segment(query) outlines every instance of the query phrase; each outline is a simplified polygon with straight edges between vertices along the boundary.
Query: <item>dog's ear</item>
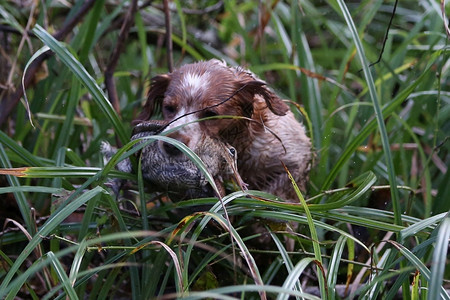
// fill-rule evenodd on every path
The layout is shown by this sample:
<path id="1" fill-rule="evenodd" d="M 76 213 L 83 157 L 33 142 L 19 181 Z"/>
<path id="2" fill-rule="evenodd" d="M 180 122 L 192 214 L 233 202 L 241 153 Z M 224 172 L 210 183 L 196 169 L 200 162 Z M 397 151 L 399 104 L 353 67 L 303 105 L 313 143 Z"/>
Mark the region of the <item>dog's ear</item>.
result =
<path id="1" fill-rule="evenodd" d="M 285 115 L 290 108 L 273 92 L 268 88 L 265 82 L 258 80 L 252 80 L 244 83 L 242 87 L 242 91 L 249 93 L 254 97 L 255 95 L 259 95 L 263 97 L 266 103 L 268 108 L 275 114 L 281 116 Z"/>
<path id="2" fill-rule="evenodd" d="M 164 97 L 164 95 L 170 82 L 171 78 L 169 74 L 165 74 L 161 75 L 157 75 L 151 79 L 151 86 L 148 94 L 146 103 L 145 103 L 141 113 L 140 113 L 138 117 L 133 123 L 137 123 L 148 120 L 153 116 L 153 114 L 159 111 L 161 107 Z"/>

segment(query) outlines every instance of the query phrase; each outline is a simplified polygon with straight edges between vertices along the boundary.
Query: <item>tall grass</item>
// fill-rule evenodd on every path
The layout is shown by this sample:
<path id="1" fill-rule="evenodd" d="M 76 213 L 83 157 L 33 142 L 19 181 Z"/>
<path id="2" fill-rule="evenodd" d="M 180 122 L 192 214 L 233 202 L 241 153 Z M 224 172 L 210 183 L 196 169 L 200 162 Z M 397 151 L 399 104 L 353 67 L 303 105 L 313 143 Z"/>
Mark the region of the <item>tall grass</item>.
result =
<path id="1" fill-rule="evenodd" d="M 0 81 L 1 110 L 13 103 L 9 100 L 24 82 L 26 95 L 0 126 L 0 192 L 0 221 L 5 224 L 0 234 L 0 298 L 69 299 L 84 298 L 206 298 L 229 299 L 239 298 L 370 299 L 449 299 L 450 270 L 447 266 L 450 234 L 449 161 L 450 104 L 449 47 L 443 21 L 450 12 L 435 1 L 399 2 L 391 27 L 387 29 L 396 1 L 278 1 L 270 2 L 226 0 L 215 10 L 216 1 L 175 1 L 171 13 L 175 66 L 202 59 L 219 58 L 232 65 L 244 65 L 264 79 L 285 99 L 289 99 L 295 115 L 306 125 L 316 153 L 307 194 L 298 193 L 300 203 L 291 205 L 261 191 L 236 191 L 220 199 L 208 198 L 170 202 L 145 191 L 142 174 L 125 174 L 114 170 L 115 164 L 137 151 L 129 141 L 132 121 L 144 101 L 151 75 L 167 72 L 164 15 L 161 2 L 142 3 L 133 18 L 134 22 L 114 74 L 121 111 L 116 111 L 110 103 L 104 85 L 104 73 L 131 2 L 97 1 L 62 41 L 52 36 L 83 10 L 84 0 L 62 5 L 52 1 L 22 8 L 17 1 L 0 1 L 1 24 Z M 124 146 L 105 166 L 99 150 L 102 140 Z M 135 183 L 128 192 L 116 197 L 107 183 L 115 178 L 127 179 Z M 29 86 L 25 76 L 48 48 L 52 51 Z M 170 141 L 190 156 L 203 171 L 207 171 L 196 155 L 175 141 Z M 294 240 L 294 250 L 286 249 L 286 237 Z M 254 222 L 268 232 L 250 230 Z M 28 121 L 27 100 L 33 123 Z"/>

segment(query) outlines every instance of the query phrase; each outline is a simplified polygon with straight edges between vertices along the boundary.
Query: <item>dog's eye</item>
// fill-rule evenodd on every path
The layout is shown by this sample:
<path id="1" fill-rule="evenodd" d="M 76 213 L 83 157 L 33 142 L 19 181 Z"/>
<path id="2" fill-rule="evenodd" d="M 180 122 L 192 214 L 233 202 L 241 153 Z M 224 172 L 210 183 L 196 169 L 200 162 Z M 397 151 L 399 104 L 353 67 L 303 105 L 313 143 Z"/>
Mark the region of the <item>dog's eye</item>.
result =
<path id="1" fill-rule="evenodd" d="M 216 111 L 212 110 L 207 110 L 203 112 L 202 117 L 203 118 L 213 117 L 218 116 L 218 113 Z"/>
<path id="2" fill-rule="evenodd" d="M 166 115 L 172 115 L 176 113 L 176 107 L 172 105 L 164 105 L 163 110 Z"/>

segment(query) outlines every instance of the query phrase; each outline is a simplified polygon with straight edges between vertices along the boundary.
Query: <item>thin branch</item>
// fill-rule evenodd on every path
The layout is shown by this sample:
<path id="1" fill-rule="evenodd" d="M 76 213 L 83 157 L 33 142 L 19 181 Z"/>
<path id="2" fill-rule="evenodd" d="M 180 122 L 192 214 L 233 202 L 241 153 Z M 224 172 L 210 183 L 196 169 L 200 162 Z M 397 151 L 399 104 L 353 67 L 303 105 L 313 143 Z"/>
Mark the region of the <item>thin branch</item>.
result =
<path id="1" fill-rule="evenodd" d="M 109 98 L 116 112 L 120 115 L 120 105 L 117 93 L 117 91 L 114 79 L 114 72 L 118 63 L 119 58 L 121 53 L 123 49 L 128 36 L 130 27 L 133 23 L 135 14 L 137 9 L 137 0 L 133 0 L 126 15 L 120 31 L 119 36 L 117 40 L 116 45 L 109 59 L 107 67 L 105 71 L 105 83 Z"/>
<path id="2" fill-rule="evenodd" d="M 164 0 L 164 10 L 165 16 L 166 36 L 167 57 L 168 68 L 169 72 L 173 72 L 173 50 L 172 35 L 172 31 L 170 15 L 169 0 Z"/>
<path id="3" fill-rule="evenodd" d="M 377 61 L 374 62 L 369 65 L 369 67 L 373 67 L 372 66 L 379 63 L 380 62 L 385 49 L 386 44 L 388 37 L 389 31 L 391 27 L 393 20 L 394 17 L 396 13 L 397 3 L 398 5 L 398 0 L 396 0 L 394 4 L 394 6 L 389 23 L 384 36 L 382 48 L 378 58 Z"/>

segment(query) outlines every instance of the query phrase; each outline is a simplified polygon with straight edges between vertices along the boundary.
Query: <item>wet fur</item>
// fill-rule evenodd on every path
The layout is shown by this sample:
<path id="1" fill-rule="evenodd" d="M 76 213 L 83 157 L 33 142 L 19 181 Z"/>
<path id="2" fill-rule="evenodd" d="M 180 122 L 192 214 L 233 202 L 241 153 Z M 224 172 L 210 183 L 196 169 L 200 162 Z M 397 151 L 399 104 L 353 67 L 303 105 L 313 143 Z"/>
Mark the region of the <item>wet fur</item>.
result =
<path id="1" fill-rule="evenodd" d="M 252 73 L 240 67 L 233 68 L 218 60 L 211 60 L 182 66 L 171 73 L 156 76 L 152 80 L 150 91 L 142 112 L 134 124 L 147 121 L 161 110 L 165 122 L 170 121 L 169 129 L 190 122 L 195 122 L 185 126 L 170 135 L 192 148 L 206 135 L 216 138 L 235 147 L 239 156 L 238 165 L 239 173 L 250 189 L 259 189 L 276 195 L 289 201 L 298 201 L 282 163 L 286 165 L 301 189 L 305 191 L 311 158 L 311 144 L 302 124 L 297 121 L 287 105 L 259 79 Z M 200 118 L 224 115 L 241 117 L 235 118 L 214 119 L 196 122 Z"/>

